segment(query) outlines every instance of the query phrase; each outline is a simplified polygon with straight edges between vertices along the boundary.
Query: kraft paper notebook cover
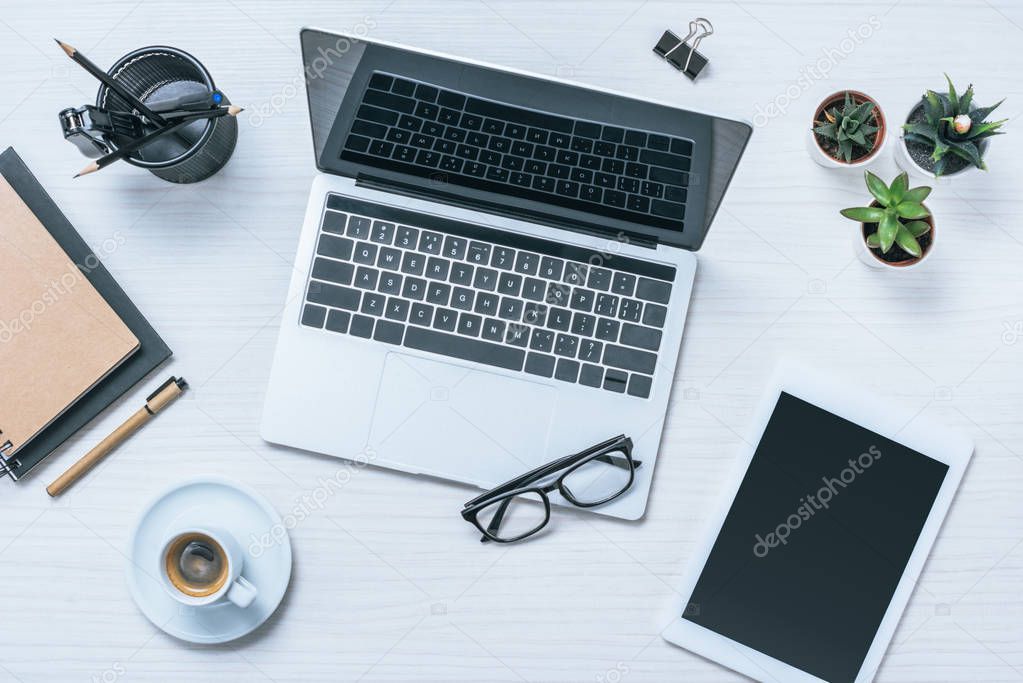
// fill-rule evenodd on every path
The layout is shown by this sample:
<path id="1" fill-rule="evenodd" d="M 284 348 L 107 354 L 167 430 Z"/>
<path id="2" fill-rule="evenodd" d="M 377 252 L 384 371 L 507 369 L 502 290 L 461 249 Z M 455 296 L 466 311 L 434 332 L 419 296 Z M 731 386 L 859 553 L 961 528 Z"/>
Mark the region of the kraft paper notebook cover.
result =
<path id="1" fill-rule="evenodd" d="M 0 178 L 0 261 L 3 271 L 3 295 L 0 299 L 0 364 L 3 388 L 0 392 L 0 447 L 5 447 L 5 456 L 10 457 L 120 364 L 139 347 L 138 340 L 95 289 L 4 178 Z"/>
<path id="2" fill-rule="evenodd" d="M 15 449 L 0 452 L 0 477 L 8 473 L 15 479 L 20 478 L 147 375 L 171 355 L 171 351 L 138 310 L 38 182 L 13 149 L 9 148 L 0 155 L 0 195 L 3 208 L 0 212 L 0 235 L 6 235 L 11 223 L 9 205 L 29 212 L 65 255 L 66 259 L 80 268 L 81 277 L 66 298 L 77 300 L 82 291 L 90 292 L 100 298 L 98 310 L 113 311 L 115 325 L 122 324 L 129 340 L 134 339 L 134 353 L 129 352 L 119 365 L 113 362 L 104 377 L 102 372 L 92 379 L 95 384 L 27 442 Z M 0 444 L 8 438 L 9 430 L 18 428 L 5 426 L 8 388 L 25 388 L 24 396 L 35 399 L 41 394 L 43 374 L 27 371 L 4 356 L 8 351 L 0 348 L 0 427 L 6 431 L 0 438 Z M 0 347 L 13 329 L 8 301 L 15 293 L 13 270 L 6 262 L 10 245 L 0 245 L 0 311 Z M 34 336 L 47 316 L 57 310 L 48 303 L 62 291 L 59 277 L 69 271 L 63 270 L 54 282 L 46 280 L 51 289 L 38 290 L 32 299 L 36 313 L 30 320 L 32 330 L 20 330 L 18 336 Z M 74 337 L 64 341 L 64 349 L 73 347 L 76 361 L 81 360 L 90 344 Z M 49 359 L 49 364 L 59 368 L 59 355 Z M 11 200 L 10 188 L 17 196 L 18 202 Z M 42 301 L 46 309 L 40 309 L 37 299 Z M 24 309 L 16 307 L 16 317 Z M 96 325 L 96 319 L 91 319 L 90 325 Z M 90 306 L 97 302 L 90 297 Z"/>

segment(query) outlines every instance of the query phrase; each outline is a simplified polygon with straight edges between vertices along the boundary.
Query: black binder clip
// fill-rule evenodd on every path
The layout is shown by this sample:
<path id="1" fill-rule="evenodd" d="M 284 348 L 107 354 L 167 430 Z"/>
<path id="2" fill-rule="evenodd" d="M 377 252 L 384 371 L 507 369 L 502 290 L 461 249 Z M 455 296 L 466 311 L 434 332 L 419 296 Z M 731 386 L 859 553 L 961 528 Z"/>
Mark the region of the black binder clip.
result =
<path id="1" fill-rule="evenodd" d="M 703 39 L 714 32 L 710 21 L 704 18 L 695 18 L 689 24 L 689 34 L 684 38 L 680 39 L 676 34 L 669 30 L 665 31 L 653 49 L 655 53 L 673 66 L 687 75 L 693 81 L 707 65 L 709 60 L 696 49 Z"/>
<path id="2" fill-rule="evenodd" d="M 89 105 L 65 109 L 58 113 L 64 138 L 74 144 L 87 158 L 96 158 L 108 153 L 110 148 L 107 142 L 107 136 L 119 136 L 135 139 L 143 136 L 146 131 L 140 118 L 132 113 L 112 111 Z"/>

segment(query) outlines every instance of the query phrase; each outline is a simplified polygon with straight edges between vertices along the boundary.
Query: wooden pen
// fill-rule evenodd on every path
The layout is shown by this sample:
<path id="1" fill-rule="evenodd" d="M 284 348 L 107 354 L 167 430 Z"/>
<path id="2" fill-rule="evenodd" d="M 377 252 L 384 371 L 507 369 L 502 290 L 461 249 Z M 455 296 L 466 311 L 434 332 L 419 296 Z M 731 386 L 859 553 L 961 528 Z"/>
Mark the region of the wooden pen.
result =
<path id="1" fill-rule="evenodd" d="M 150 420 L 159 412 L 181 395 L 188 385 L 184 379 L 171 377 L 146 399 L 146 404 L 74 464 L 45 490 L 52 497 L 58 496 L 82 477 L 112 451 Z"/>

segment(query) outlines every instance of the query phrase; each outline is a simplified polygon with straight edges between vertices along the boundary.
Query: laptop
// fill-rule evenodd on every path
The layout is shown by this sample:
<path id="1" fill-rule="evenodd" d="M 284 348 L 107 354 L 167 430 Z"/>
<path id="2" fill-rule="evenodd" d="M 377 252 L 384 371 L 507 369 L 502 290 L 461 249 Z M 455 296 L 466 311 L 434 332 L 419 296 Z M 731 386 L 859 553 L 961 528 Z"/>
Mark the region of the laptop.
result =
<path id="1" fill-rule="evenodd" d="M 487 488 L 616 434 L 630 435 L 640 467 L 631 491 L 596 512 L 636 520 L 645 512 L 700 248 L 751 134 L 750 124 L 524 72 L 356 36 L 304 28 L 301 41 L 316 166 L 261 421 L 261 435 L 269 442 Z"/>

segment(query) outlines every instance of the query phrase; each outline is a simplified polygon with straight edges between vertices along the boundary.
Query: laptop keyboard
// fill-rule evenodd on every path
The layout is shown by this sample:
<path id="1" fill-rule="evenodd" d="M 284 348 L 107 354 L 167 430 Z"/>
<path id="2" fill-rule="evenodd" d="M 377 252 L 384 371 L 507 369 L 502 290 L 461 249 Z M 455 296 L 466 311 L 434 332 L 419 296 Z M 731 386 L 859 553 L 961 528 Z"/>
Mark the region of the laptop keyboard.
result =
<path id="1" fill-rule="evenodd" d="M 369 166 L 443 180 L 458 185 L 504 194 L 675 231 L 682 229 L 693 148 L 691 140 L 568 117 L 494 101 L 375 71 L 356 111 L 356 116 L 340 155 L 342 159 Z"/>
<path id="2" fill-rule="evenodd" d="M 597 254 L 583 248 L 337 195 L 329 194 L 324 211 L 301 316 L 301 325 L 482 364 L 642 398 L 650 395 L 675 268 L 615 254 Z"/>

